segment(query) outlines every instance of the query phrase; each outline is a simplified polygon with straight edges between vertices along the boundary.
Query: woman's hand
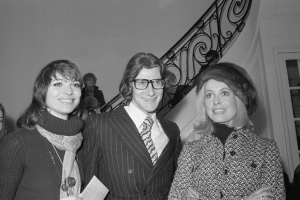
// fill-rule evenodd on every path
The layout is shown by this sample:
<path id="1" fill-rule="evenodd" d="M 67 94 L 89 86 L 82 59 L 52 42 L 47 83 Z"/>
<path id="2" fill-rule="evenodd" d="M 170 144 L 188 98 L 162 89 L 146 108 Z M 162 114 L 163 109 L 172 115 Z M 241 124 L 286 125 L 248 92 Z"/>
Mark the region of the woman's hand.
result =
<path id="1" fill-rule="evenodd" d="M 269 200 L 273 199 L 271 197 L 275 198 L 274 194 L 268 191 L 269 190 L 273 187 L 270 186 L 265 187 L 261 188 L 248 196 L 249 197 L 244 198 L 244 200 Z"/>
<path id="2" fill-rule="evenodd" d="M 77 196 L 68 196 L 70 197 L 66 197 L 59 200 L 83 200 L 81 197 Z"/>
<path id="3" fill-rule="evenodd" d="M 198 192 L 194 189 L 190 187 L 189 189 L 188 187 L 188 191 L 187 189 L 189 199 L 199 199 L 200 193 Z"/>

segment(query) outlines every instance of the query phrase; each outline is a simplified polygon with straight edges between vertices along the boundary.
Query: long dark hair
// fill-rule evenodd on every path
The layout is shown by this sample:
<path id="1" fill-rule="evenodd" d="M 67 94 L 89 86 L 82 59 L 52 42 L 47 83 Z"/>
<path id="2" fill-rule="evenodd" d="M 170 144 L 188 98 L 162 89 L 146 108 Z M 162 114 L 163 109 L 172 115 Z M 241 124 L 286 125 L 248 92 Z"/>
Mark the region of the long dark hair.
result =
<path id="1" fill-rule="evenodd" d="M 57 60 L 50 63 L 43 68 L 38 75 L 36 79 L 34 84 L 33 91 L 32 101 L 28 108 L 24 112 L 17 120 L 17 129 L 23 128 L 28 129 L 34 129 L 34 127 L 37 123 L 41 116 L 41 111 L 46 111 L 47 107 L 45 101 L 48 88 L 53 78 L 56 79 L 57 75 L 61 75 L 64 79 L 79 81 L 82 87 L 83 82 L 82 79 L 82 75 L 77 66 L 73 63 L 67 60 Z M 81 113 L 81 106 L 77 106 L 77 107 L 73 112 L 68 115 L 71 116 L 78 114 L 79 116 Z"/>
<path id="2" fill-rule="evenodd" d="M 2 128 L 0 132 L 0 142 L 1 142 L 3 138 L 7 135 L 7 131 L 6 118 L 5 110 L 2 104 L 0 102 L 0 109 L 2 112 L 3 117 L 2 124 Z"/>

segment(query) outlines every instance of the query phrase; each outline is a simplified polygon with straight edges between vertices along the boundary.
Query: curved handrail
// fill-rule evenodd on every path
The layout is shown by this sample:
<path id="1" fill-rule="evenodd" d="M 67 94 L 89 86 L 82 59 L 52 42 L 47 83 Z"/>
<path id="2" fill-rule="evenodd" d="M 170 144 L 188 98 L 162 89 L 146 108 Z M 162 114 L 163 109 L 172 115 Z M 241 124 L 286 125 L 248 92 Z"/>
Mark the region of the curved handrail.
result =
<path id="1" fill-rule="evenodd" d="M 165 90 L 163 98 L 157 109 L 158 114 L 163 117 L 194 87 L 193 82 L 197 76 L 202 66 L 206 65 L 205 56 L 209 50 L 216 50 L 221 58 L 226 53 L 244 27 L 246 19 L 250 11 L 252 0 L 216 0 L 201 17 L 186 33 L 179 41 L 175 44 L 160 58 L 171 72 L 173 72 L 177 79 L 177 81 L 175 85 Z M 114 109 L 121 105 L 126 105 L 127 103 L 125 99 L 119 94 L 111 100 L 108 103 L 101 107 L 101 110 L 106 112 Z M 176 95 L 180 97 L 179 99 L 175 99 Z"/>

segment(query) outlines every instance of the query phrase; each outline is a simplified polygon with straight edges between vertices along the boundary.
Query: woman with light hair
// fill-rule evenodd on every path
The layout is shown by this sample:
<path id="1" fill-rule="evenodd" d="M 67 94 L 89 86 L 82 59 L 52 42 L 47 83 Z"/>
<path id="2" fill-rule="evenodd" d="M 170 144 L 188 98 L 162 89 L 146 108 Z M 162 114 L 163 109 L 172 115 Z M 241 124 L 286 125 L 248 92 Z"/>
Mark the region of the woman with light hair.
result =
<path id="1" fill-rule="evenodd" d="M 283 174 L 279 152 L 275 142 L 271 140 L 261 137 L 253 133 L 254 126 L 249 117 L 257 110 L 257 91 L 250 77 L 244 69 L 232 63 L 223 62 L 211 66 L 202 72 L 197 83 L 197 119 L 194 127 L 196 131 L 204 135 L 201 139 L 185 144 L 178 161 L 178 167 L 171 188 L 168 199 L 195 199 L 208 200 L 213 199 L 248 200 L 281 200 L 285 199 L 285 192 Z"/>

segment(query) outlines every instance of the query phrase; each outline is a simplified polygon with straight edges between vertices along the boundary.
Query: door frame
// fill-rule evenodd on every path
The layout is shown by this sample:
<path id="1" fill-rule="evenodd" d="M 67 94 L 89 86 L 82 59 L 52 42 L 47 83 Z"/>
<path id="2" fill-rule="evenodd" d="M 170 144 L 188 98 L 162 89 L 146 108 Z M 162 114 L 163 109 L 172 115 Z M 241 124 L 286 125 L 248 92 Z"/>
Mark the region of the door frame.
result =
<path id="1" fill-rule="evenodd" d="M 300 49 L 298 53 L 292 52 L 280 52 L 278 55 L 278 59 L 279 63 L 278 67 L 278 71 L 280 71 L 280 76 L 281 82 L 282 84 L 280 89 L 283 95 L 282 94 L 283 102 L 284 106 L 283 106 L 282 110 L 285 111 L 285 115 L 284 119 L 286 120 L 287 125 L 286 130 L 284 133 L 286 141 L 287 149 L 290 154 L 291 158 L 292 159 L 288 160 L 288 166 L 293 166 L 291 170 L 294 170 L 299 163 L 300 165 L 299 153 L 296 134 L 296 130 L 294 120 L 292 104 L 290 93 L 290 90 L 289 83 L 285 61 L 289 59 L 300 59 Z M 300 65 L 299 67 L 299 72 L 300 70 Z"/>
<path id="2" fill-rule="evenodd" d="M 270 122 L 271 133 L 270 137 L 276 141 L 281 157 L 284 171 L 288 174 L 291 182 L 293 177 L 296 163 L 293 158 L 290 148 L 289 138 L 285 137 L 285 134 L 288 130 L 288 123 L 286 117 L 285 100 L 282 85 L 280 66 L 280 55 L 286 53 L 296 53 L 300 52 L 300 43 L 299 26 L 300 20 L 289 20 L 275 21 L 267 20 L 260 24 L 260 30 L 262 54 L 266 78 L 267 91 L 266 91 L 269 97 L 269 109 L 270 113 L 268 121 Z"/>

